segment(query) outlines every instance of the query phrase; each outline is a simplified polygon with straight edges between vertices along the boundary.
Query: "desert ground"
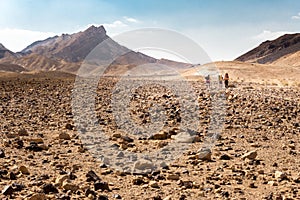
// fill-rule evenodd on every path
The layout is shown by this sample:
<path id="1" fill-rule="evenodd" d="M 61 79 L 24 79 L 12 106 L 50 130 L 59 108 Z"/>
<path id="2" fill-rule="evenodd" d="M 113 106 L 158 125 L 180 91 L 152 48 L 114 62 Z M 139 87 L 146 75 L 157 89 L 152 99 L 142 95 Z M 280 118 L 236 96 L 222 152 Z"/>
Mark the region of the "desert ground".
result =
<path id="1" fill-rule="evenodd" d="M 162 200 L 233 199 L 246 200 L 259 199 L 274 200 L 300 199 L 300 158 L 300 143 L 299 139 L 300 127 L 299 117 L 300 107 L 299 68 L 271 68 L 267 65 L 245 64 L 234 62 L 221 62 L 216 64 L 222 74 L 228 71 L 230 78 L 230 87 L 211 92 L 204 83 L 203 78 L 195 75 L 197 68 L 182 72 L 186 77 L 197 98 L 199 109 L 192 115 L 199 116 L 197 128 L 189 131 L 193 133 L 192 142 L 188 149 L 172 162 L 147 173 L 133 173 L 120 171 L 100 160 L 98 154 L 91 150 L 95 144 L 101 147 L 101 143 L 88 144 L 83 140 L 85 131 L 84 126 L 76 125 L 76 116 L 72 109 L 72 94 L 76 76 L 65 73 L 55 72 L 25 73 L 0 73 L 1 93 L 0 179 L 1 199 L 26 199 L 30 200 L 55 199 L 141 199 Z M 138 125 L 145 126 L 151 123 L 149 108 L 154 105 L 159 105 L 162 113 L 166 116 L 164 124 L 160 131 L 148 137 L 130 134 L 117 125 L 111 104 L 112 92 L 120 79 L 112 77 L 104 77 L 99 82 L 96 94 L 95 108 L 98 121 L 95 126 L 100 126 L 109 139 L 109 143 L 121 151 L 135 153 L 149 152 L 160 149 L 176 140 L 176 136 L 181 134 L 180 125 L 183 119 L 180 110 L 179 97 L 166 88 L 160 86 L 160 82 L 149 81 L 145 86 L 136 88 L 129 107 L 131 119 Z M 211 142 L 212 151 L 202 151 L 210 135 L 211 116 L 214 110 L 222 109 L 212 103 L 215 97 L 223 97 L 224 119 L 221 130 L 216 140 Z"/>

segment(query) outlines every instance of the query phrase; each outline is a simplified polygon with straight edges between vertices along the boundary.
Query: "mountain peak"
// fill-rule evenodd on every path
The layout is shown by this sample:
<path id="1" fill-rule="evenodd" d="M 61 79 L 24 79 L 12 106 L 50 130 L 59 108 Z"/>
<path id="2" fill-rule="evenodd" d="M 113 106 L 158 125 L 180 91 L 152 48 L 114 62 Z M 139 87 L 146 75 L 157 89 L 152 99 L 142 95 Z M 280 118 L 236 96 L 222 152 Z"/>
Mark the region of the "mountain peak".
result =
<path id="1" fill-rule="evenodd" d="M 1 42 L 0 45 L 0 50 L 4 51 L 2 50 L 8 50 Z"/>
<path id="2" fill-rule="evenodd" d="M 89 28 L 84 31 L 84 32 L 89 33 L 97 33 L 106 34 L 106 31 L 104 27 L 103 26 L 103 25 L 96 27 L 95 25 L 91 25 Z"/>

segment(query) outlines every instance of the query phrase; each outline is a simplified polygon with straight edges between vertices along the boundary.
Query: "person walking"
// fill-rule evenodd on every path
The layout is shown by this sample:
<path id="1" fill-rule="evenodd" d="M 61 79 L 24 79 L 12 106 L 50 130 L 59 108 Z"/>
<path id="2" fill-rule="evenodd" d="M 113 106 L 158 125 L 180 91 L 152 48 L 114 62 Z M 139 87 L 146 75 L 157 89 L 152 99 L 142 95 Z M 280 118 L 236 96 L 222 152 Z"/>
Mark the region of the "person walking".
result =
<path id="1" fill-rule="evenodd" d="M 225 85 L 225 88 L 228 88 L 229 84 L 229 77 L 228 73 L 225 73 L 224 81 Z"/>
<path id="2" fill-rule="evenodd" d="M 219 87 L 222 88 L 223 81 L 223 77 L 220 73 L 219 78 Z"/>
<path id="3" fill-rule="evenodd" d="M 210 88 L 210 75 L 208 75 L 205 77 L 207 88 Z"/>

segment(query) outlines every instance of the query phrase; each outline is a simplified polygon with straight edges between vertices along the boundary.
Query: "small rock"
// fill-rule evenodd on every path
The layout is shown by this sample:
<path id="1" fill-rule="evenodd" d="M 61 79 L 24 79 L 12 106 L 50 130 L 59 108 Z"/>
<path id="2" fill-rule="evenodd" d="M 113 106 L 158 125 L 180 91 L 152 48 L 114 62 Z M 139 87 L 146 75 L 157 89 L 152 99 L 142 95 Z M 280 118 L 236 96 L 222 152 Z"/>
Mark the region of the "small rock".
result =
<path id="1" fill-rule="evenodd" d="M 68 123 L 67 123 L 65 127 L 65 128 L 69 130 L 73 130 L 74 126 Z"/>
<path id="2" fill-rule="evenodd" d="M 122 141 L 125 141 L 129 143 L 133 142 L 134 140 L 128 136 L 122 136 L 120 137 L 124 140 Z"/>
<path id="3" fill-rule="evenodd" d="M 249 187 L 252 188 L 257 188 L 257 187 L 253 182 L 249 184 Z"/>
<path id="4" fill-rule="evenodd" d="M 220 156 L 220 160 L 230 160 L 231 158 L 229 155 L 225 154 L 224 154 Z"/>
<path id="5" fill-rule="evenodd" d="M 4 158 L 5 157 L 5 153 L 3 149 L 0 149 L 0 158 Z"/>
<path id="6" fill-rule="evenodd" d="M 53 193 L 58 193 L 58 191 L 56 187 L 54 185 L 50 184 L 45 184 L 42 188 L 44 193 L 46 194 Z"/>
<path id="7" fill-rule="evenodd" d="M 15 173 L 14 172 L 10 172 L 9 175 L 10 180 L 16 180 L 17 178 Z"/>
<path id="8" fill-rule="evenodd" d="M 31 138 L 26 140 L 29 142 L 34 142 L 38 144 L 40 143 L 44 143 L 43 139 L 41 138 Z"/>
<path id="9" fill-rule="evenodd" d="M 27 175 L 30 174 L 30 173 L 27 167 L 23 165 L 22 165 L 19 167 L 19 171 L 23 174 Z"/>
<path id="10" fill-rule="evenodd" d="M 241 156 L 242 159 L 248 158 L 246 159 L 254 160 L 257 156 L 258 155 L 256 150 L 252 150 L 254 151 L 251 151 Z"/>
<path id="11" fill-rule="evenodd" d="M 2 191 L 2 194 L 5 195 L 12 195 L 14 191 L 13 187 L 11 185 L 7 185 L 7 187 L 6 185 Z"/>
<path id="12" fill-rule="evenodd" d="M 12 186 L 15 192 L 16 191 L 20 191 L 24 189 L 26 187 L 22 184 L 16 183 L 13 183 Z"/>
<path id="13" fill-rule="evenodd" d="M 177 174 L 169 174 L 167 177 L 168 180 L 179 180 L 180 176 Z"/>
<path id="14" fill-rule="evenodd" d="M 115 194 L 114 193 L 113 198 L 118 199 L 122 199 L 122 198 L 119 194 Z"/>
<path id="15" fill-rule="evenodd" d="M 94 187 L 95 191 L 100 190 L 105 190 L 109 191 L 109 189 L 110 191 L 109 186 L 107 182 L 99 181 L 94 183 Z"/>
<path id="16" fill-rule="evenodd" d="M 209 148 L 202 148 L 198 151 L 197 156 L 197 158 L 201 160 L 211 161 L 212 152 L 211 151 Z"/>
<path id="17" fill-rule="evenodd" d="M 26 129 L 21 129 L 18 131 L 18 135 L 21 136 L 28 136 L 29 135 Z"/>
<path id="18" fill-rule="evenodd" d="M 158 182 L 156 181 L 150 181 L 149 184 L 150 187 L 155 188 L 159 188 Z"/>
<path id="19" fill-rule="evenodd" d="M 100 181 L 101 179 L 99 177 L 94 171 L 90 170 L 86 175 L 87 180 L 85 181 L 89 182 L 93 181 L 92 182 Z"/>
<path id="20" fill-rule="evenodd" d="M 63 175 L 62 175 L 58 177 L 55 181 L 55 184 L 60 187 L 61 186 L 62 186 L 64 181 L 69 179 L 69 175 L 67 174 Z"/>
<path id="21" fill-rule="evenodd" d="M 31 143 L 30 141 L 30 145 L 24 148 L 27 150 L 34 151 L 34 152 L 38 152 L 44 150 L 44 148 L 40 146 L 39 147 L 37 143 L 32 141 Z"/>
<path id="22" fill-rule="evenodd" d="M 141 160 L 136 161 L 134 165 L 134 171 L 136 172 L 145 173 L 150 172 L 155 170 L 155 167 L 151 161 L 143 159 L 139 159 Z"/>
<path id="23" fill-rule="evenodd" d="M 70 140 L 71 138 L 69 134 L 65 132 L 63 132 L 59 134 L 58 138 L 61 139 L 66 140 Z"/>
<path id="24" fill-rule="evenodd" d="M 168 133 L 166 132 L 161 132 L 163 133 L 158 133 L 151 136 L 149 139 L 158 140 L 164 140 L 168 138 Z"/>
<path id="25" fill-rule="evenodd" d="M 76 185 L 71 183 L 65 182 L 64 181 L 62 188 L 63 186 L 63 189 L 67 190 L 71 190 L 73 192 L 77 191 L 79 188 L 80 187 Z"/>
<path id="26" fill-rule="evenodd" d="M 284 172 L 279 171 L 275 171 L 275 178 L 278 180 L 282 180 L 287 179 L 287 174 Z"/>
<path id="27" fill-rule="evenodd" d="M 268 181 L 267 185 L 268 184 L 272 186 L 278 186 L 278 183 L 274 181 Z"/>
<path id="28" fill-rule="evenodd" d="M 138 177 L 133 180 L 133 185 L 141 185 L 146 183 L 143 179 L 142 177 Z"/>
<path id="29" fill-rule="evenodd" d="M 176 142 L 183 143 L 193 143 L 194 141 L 195 136 L 193 136 L 186 132 L 180 132 L 182 133 L 178 133 L 177 135 L 172 135 L 171 138 L 176 140 Z"/>
<path id="30" fill-rule="evenodd" d="M 99 195 L 97 199 L 100 200 L 108 200 L 109 199 L 108 196 L 104 195 Z"/>
<path id="31" fill-rule="evenodd" d="M 46 195 L 43 193 L 37 193 L 35 194 L 34 194 L 30 197 L 26 199 L 28 200 L 46 200 Z"/>

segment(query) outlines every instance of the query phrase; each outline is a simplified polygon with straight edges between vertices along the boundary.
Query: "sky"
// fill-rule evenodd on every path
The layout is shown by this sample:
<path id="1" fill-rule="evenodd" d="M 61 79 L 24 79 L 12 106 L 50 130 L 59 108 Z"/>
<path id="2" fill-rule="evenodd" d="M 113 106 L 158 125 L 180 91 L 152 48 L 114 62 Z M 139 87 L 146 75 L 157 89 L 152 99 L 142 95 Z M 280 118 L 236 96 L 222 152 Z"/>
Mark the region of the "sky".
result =
<path id="1" fill-rule="evenodd" d="M 0 0 L 0 42 L 9 49 L 15 52 L 20 51 L 33 42 L 64 33 L 73 33 L 84 30 L 91 25 L 104 25 L 109 36 L 114 36 L 127 31 L 151 27 L 172 30 L 182 34 L 191 39 L 201 46 L 213 61 L 232 60 L 255 47 L 265 40 L 272 40 L 286 33 L 291 33 L 300 32 L 300 0 Z"/>

